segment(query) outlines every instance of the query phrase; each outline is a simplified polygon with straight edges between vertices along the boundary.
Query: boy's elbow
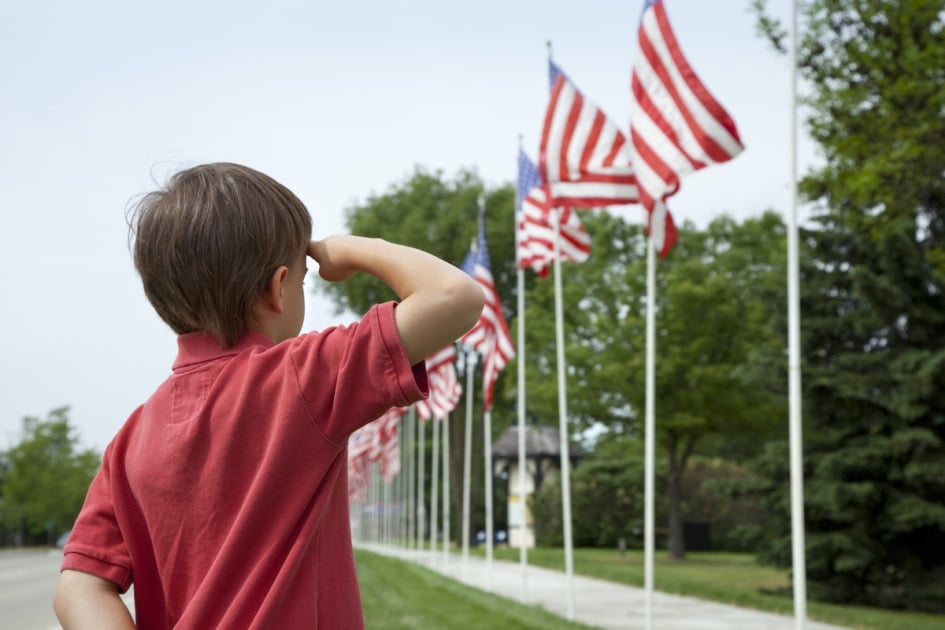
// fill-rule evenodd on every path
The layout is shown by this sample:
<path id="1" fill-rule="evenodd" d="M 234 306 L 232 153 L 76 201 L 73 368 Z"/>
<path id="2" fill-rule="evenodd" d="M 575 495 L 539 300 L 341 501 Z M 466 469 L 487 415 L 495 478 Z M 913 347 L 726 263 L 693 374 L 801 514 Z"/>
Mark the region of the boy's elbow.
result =
<path id="1" fill-rule="evenodd" d="M 69 583 L 61 578 L 54 593 L 52 602 L 54 611 L 61 624 L 65 620 L 69 618 L 69 613 L 72 603 L 73 597 Z"/>
<path id="2" fill-rule="evenodd" d="M 457 297 L 457 301 L 461 304 L 461 310 L 463 317 L 462 322 L 465 327 L 464 333 L 473 327 L 478 321 L 485 305 L 485 294 L 479 283 L 469 277 L 463 284 L 461 294 Z"/>

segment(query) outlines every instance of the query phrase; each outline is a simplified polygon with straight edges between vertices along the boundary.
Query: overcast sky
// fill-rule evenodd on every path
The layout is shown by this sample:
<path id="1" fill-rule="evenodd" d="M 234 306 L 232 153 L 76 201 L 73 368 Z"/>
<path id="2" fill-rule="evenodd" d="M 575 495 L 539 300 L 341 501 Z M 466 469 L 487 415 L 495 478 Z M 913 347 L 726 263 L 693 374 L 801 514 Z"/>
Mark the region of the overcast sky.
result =
<path id="1" fill-rule="evenodd" d="M 0 4 L 0 213 L 0 277 L 5 295 L 0 321 L 3 337 L 0 365 L 0 451 L 17 442 L 22 416 L 45 416 L 50 409 L 68 404 L 84 445 L 102 449 L 131 412 L 165 378 L 176 353 L 175 337 L 147 304 L 128 251 L 125 212 L 130 200 L 179 168 L 210 161 L 237 161 L 266 172 L 291 188 L 312 212 L 316 238 L 344 231 L 344 209 L 403 180 L 417 164 L 452 175 L 463 166 L 476 169 L 491 187 L 514 181 L 519 133 L 534 159 L 547 96 L 546 40 L 553 41 L 555 59 L 586 95 L 623 126 L 627 120 L 632 46 L 643 0 L 481 0 L 471 3 L 435 1 L 261 2 L 40 2 L 8 0 Z M 755 35 L 747 0 L 665 0 L 676 35 L 695 70 L 735 119 L 747 151 L 731 162 L 687 177 L 670 207 L 678 219 L 704 224 L 723 211 L 742 219 L 769 208 L 785 213 L 788 204 L 789 66 Z M 308 296 L 306 329 L 317 329 L 343 321 L 323 299 Z M 789 0 L 770 0 L 774 12 L 783 18 L 789 9 Z M 639 208 L 626 208 L 626 216 L 639 221 Z M 812 151 L 802 145 L 802 164 Z"/>

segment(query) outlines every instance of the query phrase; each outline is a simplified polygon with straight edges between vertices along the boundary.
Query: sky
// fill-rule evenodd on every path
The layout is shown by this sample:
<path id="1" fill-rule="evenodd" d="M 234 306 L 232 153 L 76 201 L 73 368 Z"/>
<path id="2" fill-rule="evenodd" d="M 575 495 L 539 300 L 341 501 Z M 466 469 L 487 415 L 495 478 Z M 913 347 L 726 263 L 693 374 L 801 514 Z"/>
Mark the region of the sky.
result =
<path id="1" fill-rule="evenodd" d="M 452 176 L 461 168 L 475 168 L 490 188 L 514 181 L 520 134 L 526 151 L 536 160 L 540 128 L 548 98 L 546 41 L 552 41 L 554 59 L 588 97 L 623 127 L 629 115 L 629 77 L 642 0 L 480 0 L 475 3 L 359 0 L 348 1 L 86 2 L 7 0 L 0 4 L 0 218 L 0 276 L 5 296 L 0 315 L 0 451 L 18 442 L 22 420 L 67 405 L 83 446 L 102 450 L 130 414 L 168 374 L 176 353 L 176 337 L 147 304 L 129 252 L 126 212 L 133 200 L 182 168 L 210 161 L 240 162 L 267 173 L 292 189 L 312 212 L 316 239 L 345 231 L 345 210 L 406 180 L 417 165 Z M 789 64 L 756 35 L 748 0 L 665 0 L 674 32 L 695 71 L 735 120 L 746 151 L 732 161 L 690 175 L 669 205 L 678 221 L 691 220 L 701 227 L 723 212 L 741 220 L 769 209 L 785 214 L 789 206 L 790 89 Z M 352 314 L 337 315 L 326 298 L 308 294 L 305 331 L 353 320 Z M 816 154 L 800 132 L 799 168 L 814 162 Z M 785 18 L 790 0 L 768 0 L 773 14 Z M 634 221 L 643 218 L 638 206 L 613 210 Z"/>

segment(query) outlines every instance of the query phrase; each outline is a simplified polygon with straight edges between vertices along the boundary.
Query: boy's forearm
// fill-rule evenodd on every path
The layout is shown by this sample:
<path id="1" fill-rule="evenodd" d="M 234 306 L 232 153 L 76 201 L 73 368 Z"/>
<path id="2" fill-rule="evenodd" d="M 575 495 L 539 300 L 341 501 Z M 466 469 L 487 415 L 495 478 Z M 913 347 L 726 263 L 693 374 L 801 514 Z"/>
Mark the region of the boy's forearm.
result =
<path id="1" fill-rule="evenodd" d="M 431 290 L 438 285 L 449 286 L 453 281 L 467 277 L 462 271 L 429 253 L 410 247 L 396 244 L 377 238 L 351 237 L 353 246 L 346 250 L 346 255 L 352 267 L 375 276 L 387 284 L 400 298 L 404 299 L 420 290 Z"/>
<path id="2" fill-rule="evenodd" d="M 66 570 L 62 572 L 54 599 L 54 609 L 63 630 L 133 630 L 135 625 L 130 613 L 119 595 L 117 587 L 113 583 L 89 574 L 76 571 Z"/>

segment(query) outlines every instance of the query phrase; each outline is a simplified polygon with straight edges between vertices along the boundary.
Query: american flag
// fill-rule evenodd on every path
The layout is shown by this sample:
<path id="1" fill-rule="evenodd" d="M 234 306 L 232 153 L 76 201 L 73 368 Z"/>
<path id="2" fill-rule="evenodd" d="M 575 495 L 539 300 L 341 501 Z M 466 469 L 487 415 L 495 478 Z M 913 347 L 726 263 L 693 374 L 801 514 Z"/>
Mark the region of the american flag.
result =
<path id="1" fill-rule="evenodd" d="M 423 420 L 428 420 L 432 418 L 444 418 L 455 409 L 461 398 L 462 390 L 456 373 L 455 364 L 457 354 L 454 345 L 450 344 L 425 360 L 428 377 L 429 391 L 428 399 L 416 402 L 417 411 Z"/>
<path id="2" fill-rule="evenodd" d="M 483 357 L 484 391 L 484 407 L 487 411 L 492 407 L 494 386 L 499 373 L 515 355 L 514 345 L 502 309 L 501 303 L 492 273 L 485 235 L 485 223 L 483 202 L 480 198 L 478 238 L 460 267 L 479 283 L 485 294 L 485 304 L 477 324 L 460 341 L 479 352 Z"/>
<path id="3" fill-rule="evenodd" d="M 370 455 L 374 445 L 374 435 L 377 428 L 370 422 L 356 431 L 349 437 L 347 451 L 348 487 L 349 502 L 364 502 L 370 479 Z"/>
<path id="4" fill-rule="evenodd" d="M 357 430 L 349 438 L 347 451 L 348 461 L 348 490 L 350 502 L 360 502 L 364 501 L 370 480 L 370 463 L 379 461 L 382 474 L 388 482 L 400 472 L 400 452 L 398 430 L 400 419 L 406 412 L 406 408 L 392 407 L 383 415 Z"/>
<path id="5" fill-rule="evenodd" d="M 517 213 L 516 255 L 518 268 L 531 268 L 542 277 L 547 275 L 548 267 L 554 258 L 554 232 L 546 188 L 536 166 L 521 149 L 518 160 L 518 175 L 516 205 Z M 560 237 L 559 244 L 562 260 L 584 262 L 589 257 L 591 240 L 575 212 L 569 206 L 558 210 L 559 233 Z"/>
<path id="6" fill-rule="evenodd" d="M 376 420 L 371 423 L 375 425 L 374 443 L 375 445 L 372 449 L 371 460 L 380 461 L 381 473 L 389 483 L 400 471 L 400 451 L 398 430 L 402 416 L 406 413 L 407 408 L 393 407 Z"/>
<path id="7" fill-rule="evenodd" d="M 744 150 L 734 123 L 729 115 L 700 81 L 684 56 L 672 30 L 662 0 L 646 0 L 638 32 L 637 48 L 631 79 L 632 100 L 630 124 L 632 163 L 636 170 L 640 201 L 648 213 L 649 232 L 656 248 L 663 256 L 672 247 L 676 237 L 676 230 L 664 201 L 678 190 L 681 176 L 711 164 L 725 162 Z"/>
<path id="8" fill-rule="evenodd" d="M 588 207 L 634 203 L 639 201 L 636 178 L 632 164 L 629 144 L 625 136 L 597 105 L 587 100 L 559 67 L 549 60 L 549 71 L 551 83 L 551 96 L 545 115 L 540 146 L 539 165 L 542 178 L 548 183 L 554 207 L 565 206 Z"/>

